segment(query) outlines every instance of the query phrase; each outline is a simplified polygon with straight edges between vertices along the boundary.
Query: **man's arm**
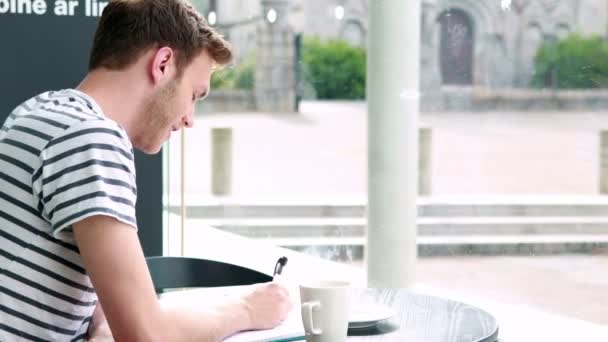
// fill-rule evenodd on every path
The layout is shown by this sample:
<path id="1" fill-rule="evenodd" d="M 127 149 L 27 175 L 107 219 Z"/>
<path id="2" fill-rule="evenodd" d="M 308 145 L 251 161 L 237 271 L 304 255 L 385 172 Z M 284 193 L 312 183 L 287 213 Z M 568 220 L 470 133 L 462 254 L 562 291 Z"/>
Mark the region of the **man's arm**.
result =
<path id="1" fill-rule="evenodd" d="M 114 342 L 111 331 L 102 308 L 100 304 L 98 303 L 94 311 L 91 322 L 89 326 L 88 333 L 88 342 Z"/>
<path id="2" fill-rule="evenodd" d="M 157 300 L 153 285 L 136 231 L 130 226 L 110 217 L 102 216 L 93 216 L 74 224 L 74 233 L 86 268 L 98 296 L 114 339 L 118 342 L 191 341 L 218 341 L 238 331 L 273 327 L 280 323 L 286 316 L 291 306 L 287 291 L 276 283 L 270 283 L 259 287 L 247 296 L 224 303 L 220 306 L 183 310 L 176 308 L 162 308 Z"/>

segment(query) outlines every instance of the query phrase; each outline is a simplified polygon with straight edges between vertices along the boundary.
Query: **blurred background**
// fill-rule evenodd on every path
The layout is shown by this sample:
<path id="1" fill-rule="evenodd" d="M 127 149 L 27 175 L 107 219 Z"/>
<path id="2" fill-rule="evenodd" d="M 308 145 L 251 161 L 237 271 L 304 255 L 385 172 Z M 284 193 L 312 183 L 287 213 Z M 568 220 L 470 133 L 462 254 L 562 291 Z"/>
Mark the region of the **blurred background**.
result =
<path id="1" fill-rule="evenodd" d="M 580 332 L 606 333 L 608 314 L 608 94 L 608 0 L 422 0 L 420 6 L 420 43 L 411 53 L 419 53 L 419 92 L 417 236 L 416 285 L 438 292 L 499 310 L 499 322 L 547 320 L 547 324 Z M 205 225 L 351 266 L 365 273 L 369 170 L 369 123 L 373 118 L 367 100 L 369 19 L 374 0 L 221 0 L 192 0 L 211 24 L 232 42 L 236 55 L 234 63 L 213 74 L 211 95 L 198 105 L 194 128 L 173 137 L 164 149 L 165 250 L 174 255 L 196 253 L 198 235 L 181 237 Z M 407 182 L 395 182 L 394 190 L 409 191 Z M 389 42 L 408 48 L 411 40 Z"/>

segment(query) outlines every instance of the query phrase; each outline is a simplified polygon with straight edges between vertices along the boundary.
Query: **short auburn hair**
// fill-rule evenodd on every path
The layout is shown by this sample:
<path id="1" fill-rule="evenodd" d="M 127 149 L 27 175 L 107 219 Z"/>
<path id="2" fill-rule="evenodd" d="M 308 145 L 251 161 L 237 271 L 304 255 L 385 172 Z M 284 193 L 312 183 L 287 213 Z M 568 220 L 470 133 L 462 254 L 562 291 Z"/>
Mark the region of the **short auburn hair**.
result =
<path id="1" fill-rule="evenodd" d="M 175 51 L 177 72 L 180 78 L 185 67 L 189 65 L 203 50 L 207 50 L 216 65 L 226 65 L 232 60 L 232 51 L 229 43 L 217 32 L 212 28 L 195 8 L 185 0 L 111 0 L 103 11 L 95 35 L 89 63 L 89 70 L 103 67 L 113 70 L 120 70 L 132 64 L 147 50 L 154 47 L 168 46 Z"/>

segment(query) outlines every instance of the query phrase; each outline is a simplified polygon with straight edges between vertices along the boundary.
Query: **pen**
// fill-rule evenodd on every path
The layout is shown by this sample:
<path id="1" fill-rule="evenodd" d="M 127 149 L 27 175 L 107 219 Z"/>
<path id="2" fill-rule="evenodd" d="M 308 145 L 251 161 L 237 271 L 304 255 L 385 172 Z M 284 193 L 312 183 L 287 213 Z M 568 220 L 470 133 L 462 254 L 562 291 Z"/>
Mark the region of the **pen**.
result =
<path id="1" fill-rule="evenodd" d="M 280 258 L 279 258 L 275 265 L 273 276 L 274 277 L 277 275 L 281 275 L 283 268 L 286 264 L 288 260 L 288 258 L 284 256 Z"/>

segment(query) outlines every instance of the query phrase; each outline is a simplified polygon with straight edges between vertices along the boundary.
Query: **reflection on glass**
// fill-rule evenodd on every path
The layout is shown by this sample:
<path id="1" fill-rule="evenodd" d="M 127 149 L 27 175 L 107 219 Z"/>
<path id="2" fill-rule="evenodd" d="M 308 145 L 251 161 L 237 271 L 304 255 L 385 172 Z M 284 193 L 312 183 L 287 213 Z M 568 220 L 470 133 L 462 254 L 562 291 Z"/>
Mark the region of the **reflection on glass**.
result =
<path id="1" fill-rule="evenodd" d="M 269 10 L 268 11 L 266 17 L 269 23 L 275 23 L 277 19 L 277 14 L 276 10 L 272 9 L 271 9 Z"/>
<path id="2" fill-rule="evenodd" d="M 418 237 L 418 282 L 486 300 L 507 301 L 533 308 L 532 316 L 541 310 L 564 318 L 553 323 L 565 327 L 577 318 L 591 325 L 608 324 L 606 310 L 580 306 L 581 302 L 594 302 L 608 280 L 601 271 L 608 266 L 608 200 L 608 115 L 608 78 L 607 7 L 600 1 L 421 1 L 420 91 L 405 90 L 394 95 L 403 102 L 420 97 L 419 174 Z M 367 222 L 368 130 L 370 126 L 366 96 L 369 14 L 374 1 L 250 1 L 224 0 L 218 25 L 238 51 L 234 66 L 215 73 L 212 94 L 198 107 L 195 128 L 187 137 L 188 187 L 186 197 L 192 232 L 197 226 L 210 225 L 223 231 L 238 234 L 364 269 Z M 220 195 L 212 190 L 213 175 L 229 169 L 213 162 L 213 128 L 231 128 L 230 172 L 230 193 Z M 301 102 L 284 104 L 287 97 L 272 89 L 293 91 Z M 538 290 L 532 283 L 553 284 L 560 290 Z M 169 181 L 179 185 L 174 168 Z M 169 147 L 177 157 L 178 141 Z M 403 191 L 403 184 L 395 183 L 393 191 Z M 564 300 L 560 293 L 569 293 L 570 300 Z M 394 127 L 395 132 L 403 134 L 403 127 Z M 272 110 L 280 105 L 288 110 Z"/>
<path id="3" fill-rule="evenodd" d="M 336 6 L 334 12 L 335 16 L 337 20 L 342 20 L 344 17 L 344 7 L 342 6 Z"/>
<path id="4" fill-rule="evenodd" d="M 210 25 L 215 25 L 217 21 L 217 17 L 216 12 L 212 11 L 208 14 L 208 21 Z"/>

